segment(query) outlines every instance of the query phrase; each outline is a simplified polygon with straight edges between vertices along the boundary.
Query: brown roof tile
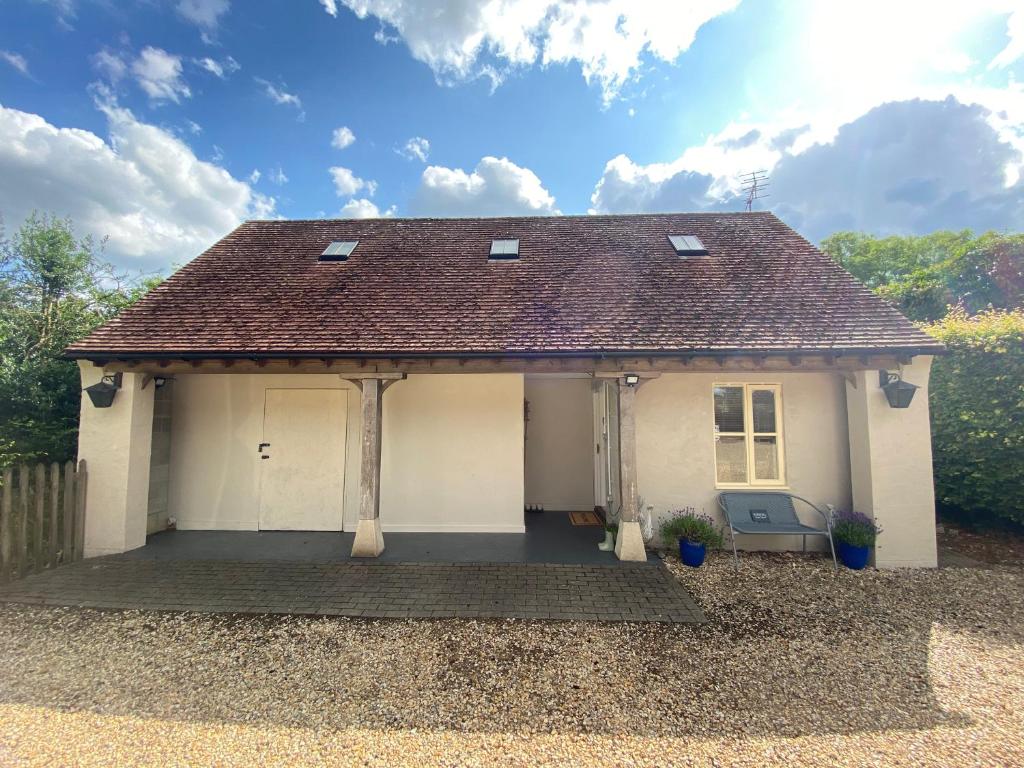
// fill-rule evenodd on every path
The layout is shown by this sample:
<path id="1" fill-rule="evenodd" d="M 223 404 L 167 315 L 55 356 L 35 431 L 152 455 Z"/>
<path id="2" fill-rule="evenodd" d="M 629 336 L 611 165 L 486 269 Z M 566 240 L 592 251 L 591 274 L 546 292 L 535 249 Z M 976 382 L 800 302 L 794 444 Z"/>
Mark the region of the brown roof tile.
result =
<path id="1" fill-rule="evenodd" d="M 753 214 L 687 214 L 466 219 L 247 221 L 128 310 L 67 349 L 72 356 L 183 354 L 397 355 L 563 353 L 864 350 L 939 350 L 939 345 L 773 215 Z M 711 254 L 705 259 L 682 260 L 673 252 L 668 234 L 698 235 Z M 492 238 L 519 238 L 520 260 L 508 263 L 487 262 Z M 359 245 L 347 262 L 319 262 L 318 255 L 334 240 L 359 240 Z"/>

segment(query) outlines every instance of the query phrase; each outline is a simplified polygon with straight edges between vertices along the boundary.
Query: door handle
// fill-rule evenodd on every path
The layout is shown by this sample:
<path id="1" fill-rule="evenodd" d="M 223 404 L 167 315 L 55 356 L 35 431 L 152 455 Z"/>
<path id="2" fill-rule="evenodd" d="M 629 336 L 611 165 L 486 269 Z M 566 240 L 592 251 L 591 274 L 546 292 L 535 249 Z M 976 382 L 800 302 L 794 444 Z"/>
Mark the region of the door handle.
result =
<path id="1" fill-rule="evenodd" d="M 270 447 L 270 443 L 263 442 L 258 445 L 258 450 L 261 454 L 263 450 L 265 448 L 266 448 Z"/>

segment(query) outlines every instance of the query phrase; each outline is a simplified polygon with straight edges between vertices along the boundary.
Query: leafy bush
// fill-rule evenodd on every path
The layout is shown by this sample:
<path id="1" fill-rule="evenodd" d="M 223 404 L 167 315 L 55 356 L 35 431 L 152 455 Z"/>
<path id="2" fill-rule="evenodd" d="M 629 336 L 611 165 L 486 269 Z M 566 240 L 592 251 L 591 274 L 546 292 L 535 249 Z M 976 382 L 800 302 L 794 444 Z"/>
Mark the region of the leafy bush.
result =
<path id="1" fill-rule="evenodd" d="M 874 547 L 877 535 L 882 531 L 875 523 L 873 519 L 862 513 L 854 511 L 837 510 L 834 516 L 832 531 L 834 540 L 856 547 Z"/>
<path id="2" fill-rule="evenodd" d="M 723 536 L 720 530 L 716 528 L 711 517 L 698 514 L 691 509 L 674 512 L 673 516 L 661 522 L 660 531 L 663 541 L 667 543 L 681 539 L 715 548 L 723 546 Z"/>
<path id="3" fill-rule="evenodd" d="M 948 347 L 949 354 L 935 358 L 930 385 L 930 400 L 936 492 L 938 505 L 955 508 L 976 521 L 994 517 L 1024 524 L 1024 311 L 989 310 L 970 318 L 963 310 L 955 310 L 944 319 L 924 328 Z"/>

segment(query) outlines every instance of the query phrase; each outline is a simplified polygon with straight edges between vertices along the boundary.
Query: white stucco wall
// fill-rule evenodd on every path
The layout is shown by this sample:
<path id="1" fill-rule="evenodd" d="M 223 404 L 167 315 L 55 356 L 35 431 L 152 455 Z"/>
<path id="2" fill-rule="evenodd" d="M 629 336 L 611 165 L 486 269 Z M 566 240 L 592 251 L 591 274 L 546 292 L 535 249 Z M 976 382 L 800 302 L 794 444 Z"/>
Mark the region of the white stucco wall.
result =
<path id="1" fill-rule="evenodd" d="M 770 374 L 703 373 L 667 374 L 643 384 L 637 396 L 638 487 L 646 505 L 653 505 L 656 520 L 672 510 L 690 505 L 724 523 L 716 498 L 713 392 L 714 384 L 741 383 L 781 384 L 787 485 L 783 489 L 807 498 L 822 508 L 827 504 L 850 506 L 850 470 L 844 380 L 839 374 L 803 372 Z M 796 537 L 767 537 L 739 536 L 738 546 L 750 549 L 799 549 L 801 540 Z M 820 527 L 823 521 L 811 512 L 804 520 Z M 809 539 L 808 549 L 816 543 Z"/>
<path id="2" fill-rule="evenodd" d="M 414 375 L 391 386 L 384 394 L 380 516 L 383 531 L 475 531 L 523 532 L 524 526 L 523 376 L 519 374 L 463 374 L 441 375 Z"/>
<path id="3" fill-rule="evenodd" d="M 543 506 L 547 510 L 591 510 L 594 505 L 594 447 L 593 380 L 589 378 L 541 377 L 527 376 L 525 383 L 525 397 L 529 404 L 530 414 L 527 429 L 525 462 L 526 504 Z"/>
<path id="4" fill-rule="evenodd" d="M 928 393 L 931 356 L 920 356 L 902 368 L 904 380 L 919 386 L 908 409 L 891 409 L 879 382 L 877 370 L 857 372 L 852 383 L 846 385 L 851 453 L 853 503 L 856 509 L 873 517 L 882 530 L 876 543 L 875 563 L 878 568 L 911 567 L 935 567 L 937 563 L 937 545 L 935 531 L 935 508 Z"/>
<path id="5" fill-rule="evenodd" d="M 143 546 L 146 535 L 153 413 L 154 385 L 142 390 L 143 378 L 142 374 L 124 374 L 121 387 L 109 408 L 94 408 L 86 392 L 81 393 L 78 457 L 87 463 L 86 516 L 84 536 L 84 557 L 91 557 L 126 551 Z M 101 381 L 103 370 L 83 360 L 79 365 L 83 389 Z"/>
<path id="6" fill-rule="evenodd" d="M 523 376 L 513 375 L 421 375 L 393 384 L 384 395 L 381 509 L 383 531 L 443 530 L 462 531 L 492 530 L 523 531 L 523 445 L 522 422 Z M 344 530 L 354 530 L 358 514 L 359 443 L 359 389 L 333 374 L 200 374 L 176 376 L 173 401 L 169 511 L 181 529 L 258 529 L 260 461 L 257 448 L 262 436 L 266 388 L 348 388 Z"/>

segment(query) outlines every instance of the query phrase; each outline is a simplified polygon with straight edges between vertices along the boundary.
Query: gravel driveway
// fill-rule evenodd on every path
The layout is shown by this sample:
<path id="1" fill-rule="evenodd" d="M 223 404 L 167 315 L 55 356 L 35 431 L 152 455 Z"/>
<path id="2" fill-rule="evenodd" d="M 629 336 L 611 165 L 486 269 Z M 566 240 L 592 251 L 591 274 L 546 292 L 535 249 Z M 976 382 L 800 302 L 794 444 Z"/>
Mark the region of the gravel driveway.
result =
<path id="1" fill-rule="evenodd" d="M 1024 570 L 1018 567 L 922 572 L 831 572 L 831 565 L 790 555 L 745 556 L 742 571 L 734 575 L 727 555 L 716 555 L 697 572 L 669 563 L 710 619 L 703 625 L 605 624 L 574 622 L 326 619 L 97 611 L 17 606 L 0 607 L 0 764 L 6 765 L 530 765 L 1024 765 Z"/>

